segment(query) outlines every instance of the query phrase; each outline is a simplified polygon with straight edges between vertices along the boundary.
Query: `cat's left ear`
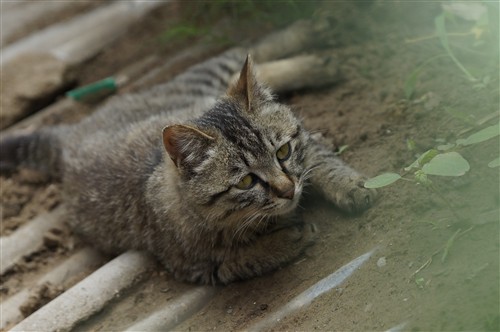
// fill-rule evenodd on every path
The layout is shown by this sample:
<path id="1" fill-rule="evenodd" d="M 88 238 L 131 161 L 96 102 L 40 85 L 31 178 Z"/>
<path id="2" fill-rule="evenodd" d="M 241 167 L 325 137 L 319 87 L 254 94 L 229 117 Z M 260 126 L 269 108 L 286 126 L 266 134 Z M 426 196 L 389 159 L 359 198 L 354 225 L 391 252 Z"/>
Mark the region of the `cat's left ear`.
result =
<path id="1" fill-rule="evenodd" d="M 182 165 L 188 167 L 195 167 L 203 161 L 207 147 L 215 140 L 215 138 L 195 127 L 184 125 L 172 125 L 164 128 L 163 131 L 163 140 L 164 146 L 170 157 L 178 167 Z"/>
<path id="2" fill-rule="evenodd" d="M 256 78 L 253 61 L 250 55 L 248 55 L 241 71 L 238 79 L 236 83 L 229 88 L 228 93 L 229 96 L 237 100 L 241 101 L 244 105 L 247 111 L 251 110 L 256 103 L 257 102 L 268 98 L 269 93 L 267 93 L 266 89 L 260 85 Z"/>

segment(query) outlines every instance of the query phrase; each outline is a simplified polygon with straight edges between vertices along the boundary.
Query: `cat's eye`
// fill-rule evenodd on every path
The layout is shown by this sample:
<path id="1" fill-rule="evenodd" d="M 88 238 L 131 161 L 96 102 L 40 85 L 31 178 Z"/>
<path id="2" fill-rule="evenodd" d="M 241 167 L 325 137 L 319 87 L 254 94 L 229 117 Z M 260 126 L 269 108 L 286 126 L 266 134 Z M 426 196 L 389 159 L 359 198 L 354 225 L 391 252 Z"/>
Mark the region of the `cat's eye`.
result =
<path id="1" fill-rule="evenodd" d="M 239 189 L 243 190 L 247 190 L 253 187 L 256 181 L 255 182 L 255 177 L 251 174 L 246 174 L 248 175 L 244 176 L 236 186 Z"/>
<path id="2" fill-rule="evenodd" d="M 292 150 L 289 142 L 280 147 L 277 151 L 276 153 L 276 157 L 277 157 L 279 161 L 285 161 L 289 158 L 291 154 L 291 150 Z"/>

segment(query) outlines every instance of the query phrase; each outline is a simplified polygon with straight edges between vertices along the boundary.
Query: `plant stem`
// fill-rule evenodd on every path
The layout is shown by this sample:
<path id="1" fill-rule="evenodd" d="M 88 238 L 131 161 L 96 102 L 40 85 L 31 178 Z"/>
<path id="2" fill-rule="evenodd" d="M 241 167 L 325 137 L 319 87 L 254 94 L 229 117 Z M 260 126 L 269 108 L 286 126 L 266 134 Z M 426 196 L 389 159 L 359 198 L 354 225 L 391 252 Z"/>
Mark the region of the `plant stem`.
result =
<path id="1" fill-rule="evenodd" d="M 464 73 L 471 82 L 477 82 L 478 80 L 467 71 L 467 70 L 459 61 L 454 55 L 451 51 L 452 50 L 448 48 L 449 55 L 451 58 L 455 63 Z"/>
<path id="2" fill-rule="evenodd" d="M 445 245 L 443 249 L 443 254 L 441 258 L 441 262 L 444 263 L 448 255 L 449 251 L 455 240 L 461 231 L 460 227 L 448 240 Z"/>
<path id="3" fill-rule="evenodd" d="M 440 40 L 443 47 L 447 52 L 450 57 L 455 63 L 464 73 L 470 81 L 475 82 L 478 80 L 469 73 L 465 67 L 458 60 L 453 53 L 449 45 L 447 35 L 445 24 L 445 15 L 441 14 L 435 18 L 436 33 Z"/>
<path id="4" fill-rule="evenodd" d="M 425 36 L 413 38 L 414 39 L 411 38 L 405 39 L 405 43 L 415 43 L 431 39 L 438 38 L 440 37 L 436 34 L 432 34 L 432 35 Z M 464 37 L 474 35 L 474 33 L 469 31 L 470 32 L 464 32 L 448 33 L 445 35 L 449 36 Z"/>

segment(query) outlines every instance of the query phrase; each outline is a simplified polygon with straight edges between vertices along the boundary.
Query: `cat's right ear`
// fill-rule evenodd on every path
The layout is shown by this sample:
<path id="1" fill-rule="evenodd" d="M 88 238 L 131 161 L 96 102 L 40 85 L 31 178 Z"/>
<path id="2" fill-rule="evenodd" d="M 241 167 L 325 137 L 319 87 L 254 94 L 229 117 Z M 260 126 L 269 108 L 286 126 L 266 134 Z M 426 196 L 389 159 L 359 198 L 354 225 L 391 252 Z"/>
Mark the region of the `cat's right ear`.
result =
<path id="1" fill-rule="evenodd" d="M 200 162 L 205 155 L 206 148 L 215 140 L 215 138 L 194 127 L 183 125 L 173 125 L 163 128 L 163 144 L 170 157 L 178 168 L 183 163 L 193 167 Z"/>
<path id="2" fill-rule="evenodd" d="M 253 67 L 253 62 L 251 56 L 247 55 L 245 62 L 241 71 L 238 79 L 236 83 L 231 86 L 228 91 L 228 95 L 240 100 L 245 104 L 246 110 L 250 110 L 252 102 L 255 97 L 255 92 L 257 89 L 257 84 L 255 75 Z"/>

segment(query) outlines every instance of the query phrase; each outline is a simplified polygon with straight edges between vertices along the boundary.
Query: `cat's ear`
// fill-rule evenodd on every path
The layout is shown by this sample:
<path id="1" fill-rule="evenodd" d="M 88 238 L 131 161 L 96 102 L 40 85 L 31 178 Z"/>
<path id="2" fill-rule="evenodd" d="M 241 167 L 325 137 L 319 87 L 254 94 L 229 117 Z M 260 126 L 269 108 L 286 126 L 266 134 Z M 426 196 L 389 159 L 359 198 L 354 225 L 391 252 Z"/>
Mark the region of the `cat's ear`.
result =
<path id="1" fill-rule="evenodd" d="M 256 92 L 258 89 L 257 83 L 253 67 L 253 62 L 250 55 L 248 55 L 241 71 L 237 82 L 229 88 L 228 93 L 229 96 L 234 98 L 243 102 L 246 108 L 246 110 L 250 110 L 253 100 L 256 96 Z"/>
<path id="2" fill-rule="evenodd" d="M 171 159 L 173 160 L 177 167 L 184 162 L 190 166 L 194 166 L 198 163 L 201 162 L 205 155 L 206 149 L 215 139 L 215 138 L 197 128 L 185 125 L 172 125 L 164 128 L 163 131 L 163 144 Z"/>

